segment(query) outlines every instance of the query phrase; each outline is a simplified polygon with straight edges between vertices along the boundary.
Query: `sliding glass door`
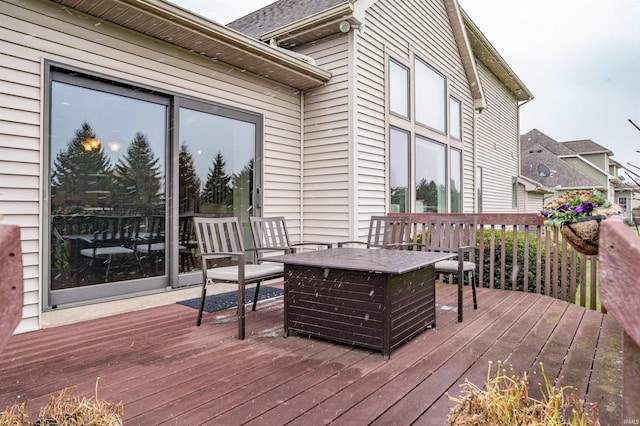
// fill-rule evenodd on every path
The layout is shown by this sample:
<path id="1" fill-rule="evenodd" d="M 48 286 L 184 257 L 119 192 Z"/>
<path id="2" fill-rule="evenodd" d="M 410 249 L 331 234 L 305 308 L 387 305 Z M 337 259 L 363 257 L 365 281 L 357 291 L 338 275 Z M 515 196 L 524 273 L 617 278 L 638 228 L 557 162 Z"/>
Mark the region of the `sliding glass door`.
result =
<path id="1" fill-rule="evenodd" d="M 49 71 L 48 169 L 49 183 L 44 190 L 48 201 L 49 221 L 45 236 L 49 249 L 47 259 L 49 283 L 46 303 L 48 308 L 199 283 L 196 246 L 190 226 L 195 215 L 219 217 L 236 215 L 243 225 L 243 234 L 247 247 L 252 246 L 248 217 L 259 214 L 260 158 L 262 135 L 262 116 L 212 103 L 162 93 L 52 67 Z"/>
<path id="2" fill-rule="evenodd" d="M 259 178 L 256 172 L 256 153 L 261 151 L 261 138 L 262 118 L 257 115 L 225 108 L 216 107 L 206 103 L 190 100 L 181 100 L 179 111 L 180 152 L 179 157 L 179 195 L 178 199 L 180 220 L 181 248 L 190 246 L 190 250 L 181 249 L 180 273 L 187 274 L 199 266 L 191 264 L 194 243 L 189 231 L 189 220 L 194 216 L 224 217 L 237 216 L 241 224 L 245 247 L 252 247 L 249 217 L 256 214 L 259 207 L 258 182 Z"/>

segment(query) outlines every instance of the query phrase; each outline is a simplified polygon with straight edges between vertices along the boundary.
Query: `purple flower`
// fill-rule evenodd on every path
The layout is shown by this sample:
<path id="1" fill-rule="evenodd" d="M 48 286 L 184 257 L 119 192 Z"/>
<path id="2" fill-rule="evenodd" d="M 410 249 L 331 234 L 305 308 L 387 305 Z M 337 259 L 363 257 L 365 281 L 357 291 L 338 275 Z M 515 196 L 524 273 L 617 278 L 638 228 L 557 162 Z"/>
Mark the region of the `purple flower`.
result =
<path id="1" fill-rule="evenodd" d="M 549 212 L 543 210 L 539 212 L 541 213 L 540 214 L 545 217 L 548 217 L 549 213 Z"/>

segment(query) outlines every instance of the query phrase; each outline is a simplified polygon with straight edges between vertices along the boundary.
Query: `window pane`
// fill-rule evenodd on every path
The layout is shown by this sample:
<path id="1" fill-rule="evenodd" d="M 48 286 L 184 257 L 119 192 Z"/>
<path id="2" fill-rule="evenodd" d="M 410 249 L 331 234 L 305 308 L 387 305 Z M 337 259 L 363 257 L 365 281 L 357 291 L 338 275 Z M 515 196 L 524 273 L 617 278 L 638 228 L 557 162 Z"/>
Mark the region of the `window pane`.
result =
<path id="1" fill-rule="evenodd" d="M 256 123 L 244 121 L 207 112 L 180 107 L 180 169 L 179 192 L 179 213 L 183 218 L 197 214 L 216 217 L 225 217 L 234 216 L 238 218 L 242 227 L 242 234 L 246 248 L 252 246 L 249 217 L 253 215 L 254 199 L 254 158 L 256 139 Z"/>
<path id="2" fill-rule="evenodd" d="M 461 164 L 462 152 L 457 149 L 451 149 L 451 159 L 450 186 L 451 208 L 451 213 L 457 213 L 462 212 L 462 195 L 461 191 L 462 185 L 462 175 Z"/>
<path id="3" fill-rule="evenodd" d="M 425 212 L 436 213 L 446 212 L 446 167 L 445 146 L 419 137 L 416 137 L 416 212 Z"/>
<path id="4" fill-rule="evenodd" d="M 416 121 L 441 132 L 445 134 L 446 126 L 446 108 L 445 104 L 446 100 L 446 82 L 443 76 L 416 58 L 415 65 L 415 107 Z"/>
<path id="5" fill-rule="evenodd" d="M 51 87 L 51 152 L 50 164 L 51 176 L 51 290 L 89 286 L 98 283 L 125 281 L 165 274 L 165 155 L 167 124 L 167 105 L 130 97 L 144 95 L 116 86 L 110 87 L 114 92 L 120 91 L 127 96 L 54 81 Z"/>
<path id="6" fill-rule="evenodd" d="M 390 132 L 390 201 L 389 212 L 409 213 L 409 133 L 392 128 Z"/>
<path id="7" fill-rule="evenodd" d="M 451 137 L 456 139 L 461 140 L 461 102 L 454 98 L 450 98 L 450 133 Z"/>
<path id="8" fill-rule="evenodd" d="M 390 61 L 389 89 L 390 95 L 390 111 L 404 117 L 409 117 L 409 99 L 408 95 L 409 81 L 409 70 L 393 61 Z"/>

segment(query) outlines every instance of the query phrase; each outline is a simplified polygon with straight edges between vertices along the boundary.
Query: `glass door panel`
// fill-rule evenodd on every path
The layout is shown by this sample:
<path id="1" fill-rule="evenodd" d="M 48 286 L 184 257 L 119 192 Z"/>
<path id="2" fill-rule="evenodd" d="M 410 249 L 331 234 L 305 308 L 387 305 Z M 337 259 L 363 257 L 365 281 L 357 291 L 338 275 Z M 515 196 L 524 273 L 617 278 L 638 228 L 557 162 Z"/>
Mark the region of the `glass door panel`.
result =
<path id="1" fill-rule="evenodd" d="M 105 290 L 104 284 L 128 283 L 152 277 L 164 277 L 163 281 L 153 287 L 166 286 L 166 161 L 168 102 L 165 98 L 95 81 L 88 82 L 70 74 L 62 74 L 51 82 L 50 161 L 50 275 L 51 305 L 136 291 L 147 287 L 127 284 L 119 290 Z M 57 291 L 95 286 L 96 292 L 79 295 L 55 297 Z"/>
<path id="2" fill-rule="evenodd" d="M 181 252 L 180 271 L 184 274 L 192 269 L 191 264 L 195 249 L 192 234 L 188 231 L 189 219 L 195 215 L 201 216 L 222 217 L 237 216 L 241 224 L 245 247 L 252 247 L 249 217 L 254 214 L 255 184 L 254 158 L 255 158 L 258 122 L 248 114 L 248 120 L 212 112 L 187 108 L 179 108 L 179 135 L 180 140 L 179 163 L 179 198 L 178 202 L 180 218 Z"/>

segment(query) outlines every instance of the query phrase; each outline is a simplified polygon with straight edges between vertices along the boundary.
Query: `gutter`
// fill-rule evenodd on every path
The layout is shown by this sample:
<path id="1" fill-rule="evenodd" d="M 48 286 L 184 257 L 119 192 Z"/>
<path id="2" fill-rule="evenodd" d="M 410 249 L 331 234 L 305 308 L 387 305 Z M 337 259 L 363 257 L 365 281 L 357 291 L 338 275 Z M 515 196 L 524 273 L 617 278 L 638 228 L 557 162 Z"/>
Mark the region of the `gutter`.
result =
<path id="1" fill-rule="evenodd" d="M 230 47 L 242 50 L 243 52 L 288 68 L 293 72 L 315 79 L 319 85 L 326 83 L 331 77 L 331 73 L 309 63 L 284 51 L 276 50 L 260 41 L 247 36 L 241 33 L 162 0 L 116 0 L 116 2 L 146 14 L 148 14 L 206 37 L 211 38 Z"/>
<path id="2" fill-rule="evenodd" d="M 347 2 L 306 17 L 300 20 L 271 31 L 260 36 L 260 40 L 270 40 L 275 39 L 279 43 L 286 40 L 309 32 L 315 29 L 319 26 L 335 23 L 345 20 L 352 16 L 353 12 L 353 5 L 349 2 Z"/>

